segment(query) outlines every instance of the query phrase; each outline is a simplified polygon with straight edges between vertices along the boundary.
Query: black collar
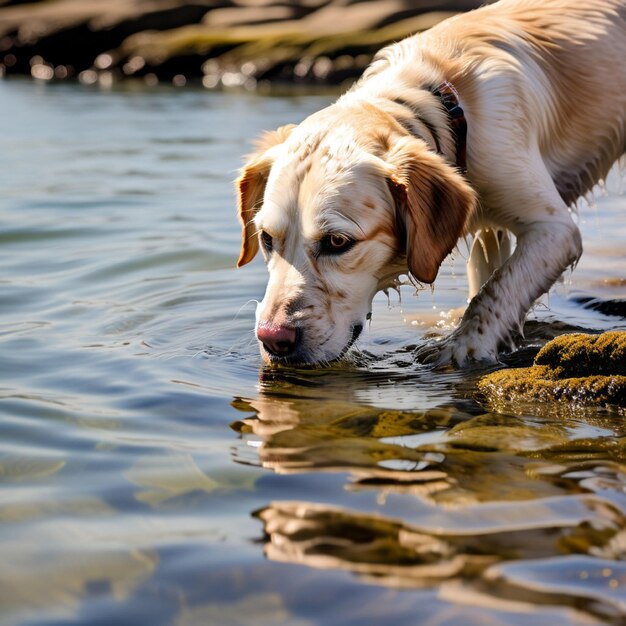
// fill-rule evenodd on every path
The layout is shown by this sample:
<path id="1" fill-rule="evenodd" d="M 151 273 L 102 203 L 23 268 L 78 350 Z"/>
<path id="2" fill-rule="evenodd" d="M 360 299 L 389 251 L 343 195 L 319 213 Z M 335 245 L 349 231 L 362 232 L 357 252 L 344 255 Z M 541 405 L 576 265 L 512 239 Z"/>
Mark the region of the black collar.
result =
<path id="1" fill-rule="evenodd" d="M 467 123 L 464 112 L 459 103 L 459 98 L 458 93 L 454 86 L 448 81 L 445 81 L 430 91 L 439 98 L 447 113 L 451 130 L 455 140 L 456 150 L 456 164 L 464 174 L 466 171 Z"/>

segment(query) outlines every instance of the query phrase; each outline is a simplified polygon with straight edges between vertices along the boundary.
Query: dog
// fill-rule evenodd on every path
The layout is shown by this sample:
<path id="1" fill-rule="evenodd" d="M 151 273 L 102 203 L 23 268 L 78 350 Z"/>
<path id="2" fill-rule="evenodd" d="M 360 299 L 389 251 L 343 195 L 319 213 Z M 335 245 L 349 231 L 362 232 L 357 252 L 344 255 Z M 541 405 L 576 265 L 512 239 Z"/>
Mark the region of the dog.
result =
<path id="1" fill-rule="evenodd" d="M 284 126 L 263 136 L 237 180 L 238 210 L 243 229 L 239 267 L 249 262 L 261 248 L 270 272 L 265 296 L 257 309 L 256 334 L 264 361 L 270 364 L 321 364 L 341 358 L 355 342 L 370 316 L 373 296 L 406 273 L 419 283 L 433 283 L 443 260 L 466 233 L 475 236 L 468 263 L 471 300 L 457 328 L 449 336 L 416 352 L 419 361 L 460 366 L 476 361 L 494 362 L 520 329 L 529 309 L 582 254 L 581 237 L 570 208 L 604 176 L 626 151 L 626 0 L 502 0 L 446 20 L 427 31 L 380 50 L 359 80 L 333 104 L 295 125 Z"/>

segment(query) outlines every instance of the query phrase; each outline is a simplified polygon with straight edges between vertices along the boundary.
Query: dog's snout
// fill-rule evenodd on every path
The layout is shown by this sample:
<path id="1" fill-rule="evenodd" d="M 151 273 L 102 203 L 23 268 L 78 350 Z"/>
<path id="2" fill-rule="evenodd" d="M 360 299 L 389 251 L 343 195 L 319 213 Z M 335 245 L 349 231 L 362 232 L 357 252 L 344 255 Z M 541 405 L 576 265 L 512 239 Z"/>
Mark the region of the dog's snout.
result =
<path id="1" fill-rule="evenodd" d="M 289 356 L 295 351 L 298 340 L 298 332 L 296 328 L 279 324 L 273 324 L 269 322 L 260 322 L 257 328 L 257 338 L 263 345 L 268 353 L 274 356 L 283 357 Z"/>

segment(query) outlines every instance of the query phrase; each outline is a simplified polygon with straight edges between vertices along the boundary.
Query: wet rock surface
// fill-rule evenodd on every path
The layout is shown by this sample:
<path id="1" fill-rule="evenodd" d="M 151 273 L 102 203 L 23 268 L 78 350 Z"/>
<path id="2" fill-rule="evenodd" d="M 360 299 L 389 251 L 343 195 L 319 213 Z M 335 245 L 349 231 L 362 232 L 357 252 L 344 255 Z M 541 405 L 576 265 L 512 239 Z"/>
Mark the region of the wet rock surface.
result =
<path id="1" fill-rule="evenodd" d="M 5 75 L 20 74 L 43 80 L 77 78 L 86 83 L 110 83 L 117 79 L 135 77 L 152 84 L 164 80 L 182 86 L 190 80 L 201 81 L 207 88 L 241 86 L 252 89 L 260 83 L 282 82 L 337 84 L 357 78 L 380 47 L 414 33 L 427 29 L 446 17 L 485 4 L 479 0 L 299 0 L 287 3 L 271 0 L 197 0 L 190 2 L 175 0 L 53 0 L 34 2 L 0 0 L 0 72 Z"/>
<path id="2" fill-rule="evenodd" d="M 532 367 L 505 369 L 486 375 L 478 381 L 478 388 L 486 404 L 492 408 L 528 402 L 553 402 L 568 403 L 578 406 L 614 406 L 626 409 L 626 331 L 613 331 L 595 335 L 579 333 L 563 335 L 551 341 L 542 348 L 536 356 Z"/>

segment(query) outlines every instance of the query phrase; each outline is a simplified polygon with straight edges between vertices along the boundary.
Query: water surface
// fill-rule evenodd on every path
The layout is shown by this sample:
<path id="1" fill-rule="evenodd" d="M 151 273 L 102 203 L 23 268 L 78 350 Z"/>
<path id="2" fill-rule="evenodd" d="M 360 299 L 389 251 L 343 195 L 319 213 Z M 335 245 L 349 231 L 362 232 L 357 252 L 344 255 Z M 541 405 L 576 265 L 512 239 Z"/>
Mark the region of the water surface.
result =
<path id="1" fill-rule="evenodd" d="M 435 291 L 403 288 L 400 295 L 377 296 L 372 325 L 365 331 L 353 363 L 328 370 L 271 372 L 262 370 L 253 333 L 255 299 L 261 299 L 266 273 L 259 259 L 240 271 L 233 268 L 240 238 L 231 183 L 251 140 L 260 130 L 299 120 L 332 100 L 330 94 L 257 95 L 168 88 L 101 90 L 72 84 L 49 85 L 13 80 L 0 82 L 0 181 L 0 594 L 0 623 L 13 625 L 110 624 L 242 625 L 515 624 L 619 624 L 626 617 L 626 430 L 623 417 L 609 411 L 551 411 L 530 407 L 505 415 L 489 413 L 473 397 L 473 382 L 480 372 L 435 373 L 412 364 L 410 349 L 427 335 L 447 332 L 466 297 L 463 249 L 444 264 Z M 623 320 L 584 309 L 570 299 L 579 294 L 607 299 L 625 297 L 626 199 L 614 191 L 604 196 L 599 190 L 594 206 L 580 206 L 586 253 L 576 270 L 537 306 L 527 327 L 526 349 L 512 359 L 523 363 L 545 339 L 569 328 L 625 328 Z"/>

